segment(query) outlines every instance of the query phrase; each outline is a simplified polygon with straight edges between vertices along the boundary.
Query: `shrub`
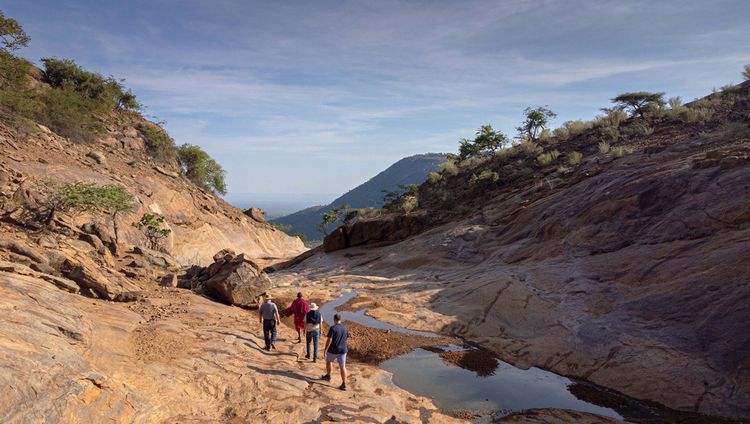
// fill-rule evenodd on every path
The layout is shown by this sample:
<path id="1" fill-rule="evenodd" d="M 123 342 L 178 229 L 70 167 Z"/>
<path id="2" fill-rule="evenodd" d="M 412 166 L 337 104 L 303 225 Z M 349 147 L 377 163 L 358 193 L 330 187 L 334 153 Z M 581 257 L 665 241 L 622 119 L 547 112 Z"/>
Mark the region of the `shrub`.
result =
<path id="1" fill-rule="evenodd" d="M 147 124 L 142 123 L 137 125 L 137 129 L 144 138 L 146 149 L 150 156 L 158 160 L 166 162 L 172 160 L 176 157 L 177 151 L 174 141 L 166 132 L 165 130 L 157 125 L 149 123 Z"/>
<path id="2" fill-rule="evenodd" d="M 610 144 L 607 142 L 603 141 L 599 143 L 598 144 L 599 152 L 603 154 L 605 154 L 609 153 L 610 149 Z"/>
<path id="3" fill-rule="evenodd" d="M 713 111 L 711 108 L 701 107 L 696 108 L 694 107 L 684 107 L 680 112 L 678 116 L 681 121 L 685 123 L 697 123 L 702 124 L 709 120 L 713 115 Z"/>
<path id="4" fill-rule="evenodd" d="M 553 130 L 552 135 L 558 142 L 567 141 L 570 137 L 571 135 L 569 130 L 565 127 L 560 127 Z"/>
<path id="5" fill-rule="evenodd" d="M 612 126 L 602 126 L 599 130 L 602 137 L 615 143 L 620 137 L 620 131 L 618 127 Z"/>
<path id="6" fill-rule="evenodd" d="M 633 136 L 638 137 L 647 136 L 653 134 L 654 128 L 644 123 L 639 122 L 635 122 L 627 127 L 625 127 L 625 131 L 628 136 Z"/>
<path id="7" fill-rule="evenodd" d="M 518 139 L 532 142 L 536 142 L 539 140 L 539 136 L 546 128 L 550 120 L 558 115 L 545 106 L 535 108 L 527 107 L 524 111 L 525 120 L 523 122 L 520 126 L 516 128 L 518 132 Z"/>
<path id="8" fill-rule="evenodd" d="M 409 213 L 418 207 L 418 201 L 417 197 L 412 195 L 407 195 L 409 196 L 404 196 L 401 202 L 401 209 L 402 209 L 404 213 L 408 214 Z"/>
<path id="9" fill-rule="evenodd" d="M 428 175 L 428 180 L 431 184 L 435 184 L 439 183 L 442 179 L 442 175 L 440 173 L 434 172 L 430 172 Z"/>
<path id="10" fill-rule="evenodd" d="M 178 159 L 182 168 L 186 175 L 191 181 L 215 194 L 226 194 L 227 190 L 225 179 L 225 172 L 222 167 L 198 146 L 187 144 L 183 144 L 177 150 Z"/>
<path id="11" fill-rule="evenodd" d="M 453 176 L 457 175 L 459 171 L 458 167 L 455 162 L 451 160 L 448 160 L 440 164 L 438 168 L 441 173 L 444 173 L 448 175 Z"/>
<path id="12" fill-rule="evenodd" d="M 161 242 L 164 238 L 168 237 L 172 230 L 163 226 L 165 219 L 163 216 L 157 214 L 145 213 L 138 222 L 131 224 L 136 228 L 142 230 L 150 248 L 157 251 L 160 248 Z"/>
<path id="13" fill-rule="evenodd" d="M 574 151 L 573 151 L 567 154 L 567 163 L 572 166 L 577 165 L 581 162 L 583 156 L 580 152 Z"/>
<path id="14" fill-rule="evenodd" d="M 528 156 L 532 157 L 537 155 L 542 152 L 542 148 L 537 144 L 531 141 L 526 141 L 517 145 L 520 150 L 521 151 Z"/>
<path id="15" fill-rule="evenodd" d="M 750 80 L 750 64 L 748 64 L 744 66 L 742 74 L 743 79 L 747 81 L 748 80 Z"/>
<path id="16" fill-rule="evenodd" d="M 484 170 L 479 175 L 475 174 L 471 176 L 470 182 L 475 183 L 496 183 L 499 179 L 499 174 L 496 172 L 488 170 Z"/>
<path id="17" fill-rule="evenodd" d="M 133 206 L 134 197 L 127 192 L 124 187 L 115 184 L 99 185 L 95 183 L 77 182 L 73 183 L 57 184 L 51 183 L 55 190 L 55 195 L 56 209 L 62 211 L 81 211 L 99 213 L 103 213 L 114 215 L 119 212 L 132 210 Z"/>
<path id="18" fill-rule="evenodd" d="M 663 99 L 664 93 L 639 92 L 631 92 L 621 94 L 610 100 L 620 109 L 630 109 L 632 116 L 637 116 L 643 118 L 645 113 L 650 109 L 654 107 L 663 106 L 665 101 Z"/>
<path id="19" fill-rule="evenodd" d="M 602 110 L 607 114 L 597 117 L 596 123 L 601 126 L 612 127 L 616 129 L 627 119 L 627 114 L 623 110 L 615 108 L 613 109 L 606 108 Z"/>
<path id="20" fill-rule="evenodd" d="M 539 155 L 536 159 L 541 166 L 545 167 L 553 163 L 558 159 L 559 155 L 559 151 L 555 150 L 546 152 Z"/>
<path id="21" fill-rule="evenodd" d="M 100 106 L 96 101 L 81 95 L 77 92 L 65 89 L 53 89 L 45 92 L 42 98 L 41 108 L 36 114 L 35 118 L 41 123 L 60 135 L 68 138 L 75 142 L 94 142 L 104 129 L 102 122 L 96 116 L 101 110 Z"/>
<path id="22" fill-rule="evenodd" d="M 138 110 L 140 106 L 136 100 L 135 96 L 130 90 L 126 90 L 120 82 L 111 77 L 106 78 L 98 74 L 84 70 L 72 60 L 68 59 L 43 58 L 44 69 L 44 81 L 57 88 L 75 91 L 84 96 L 110 107 Z"/>
<path id="23" fill-rule="evenodd" d="M 483 125 L 477 130 L 474 140 L 462 139 L 460 142 L 458 159 L 462 161 L 473 157 L 484 156 L 491 154 L 504 146 L 508 143 L 508 139 L 502 132 L 498 132 L 493 129 L 491 125 Z"/>

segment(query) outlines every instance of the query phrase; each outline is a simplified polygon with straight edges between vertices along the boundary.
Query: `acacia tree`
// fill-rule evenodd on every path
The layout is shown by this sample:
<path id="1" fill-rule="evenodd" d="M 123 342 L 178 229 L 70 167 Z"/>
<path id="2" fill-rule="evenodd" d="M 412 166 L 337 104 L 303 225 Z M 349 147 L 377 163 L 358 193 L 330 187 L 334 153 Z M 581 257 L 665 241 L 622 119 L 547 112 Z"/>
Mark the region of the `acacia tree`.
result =
<path id="1" fill-rule="evenodd" d="M 524 111 L 525 120 L 520 126 L 516 128 L 519 133 L 519 139 L 534 142 L 538 140 L 539 136 L 547 127 L 549 120 L 557 116 L 557 114 L 545 106 L 535 108 L 527 107 Z"/>
<path id="2" fill-rule="evenodd" d="M 656 93 L 648 92 L 630 92 L 626 93 L 622 93 L 610 101 L 615 104 L 615 107 L 621 110 L 630 110 L 631 116 L 636 116 L 643 118 L 645 114 L 650 108 L 664 106 L 665 104 L 663 97 L 665 93 L 661 92 Z"/>
<path id="3" fill-rule="evenodd" d="M 16 50 L 27 45 L 31 38 L 29 37 L 15 19 L 5 17 L 2 11 L 0 11 L 0 37 L 3 51 L 7 52 Z"/>
<path id="4" fill-rule="evenodd" d="M 346 205 L 341 205 L 341 206 L 332 208 L 329 212 L 324 212 L 321 216 L 321 221 L 318 226 L 318 230 L 324 237 L 328 235 L 330 226 L 338 221 L 342 216 L 347 217 L 349 216 L 350 206 Z"/>
<path id="5" fill-rule="evenodd" d="M 480 127 L 476 132 L 474 140 L 462 139 L 459 146 L 459 160 L 465 160 L 469 158 L 493 153 L 505 146 L 508 142 L 507 137 L 501 132 L 495 131 L 492 126 L 488 124 Z"/>

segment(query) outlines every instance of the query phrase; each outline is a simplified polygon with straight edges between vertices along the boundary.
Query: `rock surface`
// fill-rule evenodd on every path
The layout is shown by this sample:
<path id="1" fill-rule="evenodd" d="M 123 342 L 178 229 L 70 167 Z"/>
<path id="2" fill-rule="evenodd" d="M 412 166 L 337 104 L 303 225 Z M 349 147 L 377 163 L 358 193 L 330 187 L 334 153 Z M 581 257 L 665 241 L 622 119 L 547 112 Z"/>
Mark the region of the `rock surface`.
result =
<path id="1" fill-rule="evenodd" d="M 193 270 L 184 276 L 184 279 L 190 279 L 195 282 L 190 285 L 200 289 L 226 303 L 239 306 L 249 306 L 257 303 L 258 296 L 270 290 L 272 286 L 271 281 L 264 271 L 244 254 L 234 255 L 232 251 L 223 250 L 214 255 L 215 262 L 208 267 L 198 270 Z"/>

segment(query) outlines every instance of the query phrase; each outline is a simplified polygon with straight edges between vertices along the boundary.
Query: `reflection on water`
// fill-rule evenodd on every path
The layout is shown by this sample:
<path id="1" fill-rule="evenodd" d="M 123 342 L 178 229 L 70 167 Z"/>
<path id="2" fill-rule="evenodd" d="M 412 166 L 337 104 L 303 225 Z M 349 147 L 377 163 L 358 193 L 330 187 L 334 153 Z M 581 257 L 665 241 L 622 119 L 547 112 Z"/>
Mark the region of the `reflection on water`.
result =
<path id="1" fill-rule="evenodd" d="M 448 364 L 436 353 L 421 349 L 416 349 L 410 353 L 383 362 L 379 365 L 393 374 L 393 380 L 396 385 L 413 393 L 431 398 L 438 407 L 448 410 L 466 410 L 493 413 L 499 411 L 515 411 L 533 408 L 561 408 L 589 412 L 621 419 L 620 415 L 612 409 L 601 407 L 578 399 L 567 389 L 573 382 L 567 378 L 536 368 L 522 370 L 499 360 L 494 375 L 481 377 L 474 372 Z"/>

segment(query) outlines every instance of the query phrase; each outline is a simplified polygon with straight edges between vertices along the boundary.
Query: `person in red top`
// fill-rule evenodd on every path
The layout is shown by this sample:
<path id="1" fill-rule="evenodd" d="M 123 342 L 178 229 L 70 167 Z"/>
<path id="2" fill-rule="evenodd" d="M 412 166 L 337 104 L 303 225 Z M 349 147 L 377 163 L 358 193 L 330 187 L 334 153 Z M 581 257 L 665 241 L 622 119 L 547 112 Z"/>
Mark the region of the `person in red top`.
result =
<path id="1" fill-rule="evenodd" d="M 304 298 L 302 297 L 302 293 L 297 293 L 297 298 L 292 302 L 291 306 L 283 311 L 284 317 L 294 315 L 294 320 L 296 331 L 297 329 L 298 337 L 297 343 L 302 343 L 301 334 L 305 326 L 305 319 L 306 315 L 309 310 L 308 304 Z"/>

